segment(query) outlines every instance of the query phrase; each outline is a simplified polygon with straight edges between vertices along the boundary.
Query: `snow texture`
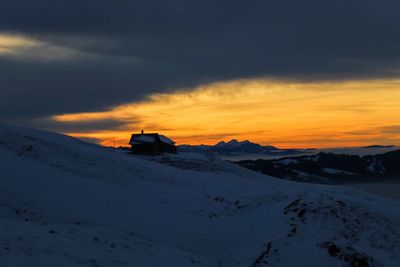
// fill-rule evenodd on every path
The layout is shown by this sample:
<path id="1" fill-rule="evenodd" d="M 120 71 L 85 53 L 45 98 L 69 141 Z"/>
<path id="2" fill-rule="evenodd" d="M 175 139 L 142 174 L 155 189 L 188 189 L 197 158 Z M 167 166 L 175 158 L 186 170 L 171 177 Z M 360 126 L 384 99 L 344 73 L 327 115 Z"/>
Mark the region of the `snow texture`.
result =
<path id="1" fill-rule="evenodd" d="M 294 159 L 283 159 L 276 162 L 279 164 L 289 166 L 289 165 L 298 163 L 298 160 Z"/>
<path id="2" fill-rule="evenodd" d="M 175 142 L 169 138 L 163 135 L 159 135 L 160 141 L 168 144 L 173 145 Z"/>
<path id="3" fill-rule="evenodd" d="M 155 141 L 155 136 L 151 135 L 139 135 L 134 137 L 133 142 L 155 143 L 156 139 Z"/>
<path id="4" fill-rule="evenodd" d="M 86 143 L 58 134 L 4 125 L 0 125 L 0 266 L 42 266 L 280 266 L 400 266 L 400 202 L 370 195 L 354 189 L 340 187 L 297 183 L 269 177 L 212 157 L 190 153 L 152 157 L 138 157 L 124 152 Z"/>
<path id="5" fill-rule="evenodd" d="M 339 174 L 354 175 L 353 173 L 342 170 L 331 168 L 323 168 L 322 170 L 327 173 L 329 174 L 336 175 L 334 174 Z"/>

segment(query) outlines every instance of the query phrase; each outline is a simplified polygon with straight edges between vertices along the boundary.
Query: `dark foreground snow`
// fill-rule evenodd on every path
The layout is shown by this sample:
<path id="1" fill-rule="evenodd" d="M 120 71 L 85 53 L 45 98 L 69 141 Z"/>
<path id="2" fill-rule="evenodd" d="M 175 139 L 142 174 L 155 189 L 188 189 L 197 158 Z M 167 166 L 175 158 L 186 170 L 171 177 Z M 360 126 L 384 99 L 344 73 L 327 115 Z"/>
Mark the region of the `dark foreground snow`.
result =
<path id="1" fill-rule="evenodd" d="M 289 182 L 262 175 L 207 156 L 187 153 L 153 158 L 138 158 L 125 153 L 81 142 L 72 138 L 56 134 L 1 125 L 0 133 L 0 266 L 218 266 L 400 266 L 400 202 L 370 195 L 346 188 Z"/>

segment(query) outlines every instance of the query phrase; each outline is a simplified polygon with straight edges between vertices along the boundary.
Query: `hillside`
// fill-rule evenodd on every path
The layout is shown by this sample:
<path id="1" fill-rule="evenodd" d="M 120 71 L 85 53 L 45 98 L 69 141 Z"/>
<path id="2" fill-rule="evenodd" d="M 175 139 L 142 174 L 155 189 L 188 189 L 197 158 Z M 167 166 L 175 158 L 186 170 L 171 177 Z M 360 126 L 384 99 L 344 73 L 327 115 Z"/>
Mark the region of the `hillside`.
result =
<path id="1" fill-rule="evenodd" d="M 125 152 L 85 143 L 76 139 L 58 134 L 4 125 L 0 125 L 0 246 L 0 266 L 204 266 L 400 266 L 400 205 L 398 201 L 372 196 L 353 189 L 331 186 L 304 184 L 273 178 L 203 154 L 183 153 L 153 157 L 135 157 Z"/>
<path id="2" fill-rule="evenodd" d="M 321 183 L 339 183 L 370 182 L 399 182 L 400 178 L 400 150 L 396 150 L 381 154 L 360 156 L 348 154 L 341 154 L 321 152 L 315 155 L 292 157 L 278 159 L 266 160 L 261 159 L 257 160 L 247 160 L 236 162 L 238 165 L 272 176 L 290 180 L 306 182 Z"/>

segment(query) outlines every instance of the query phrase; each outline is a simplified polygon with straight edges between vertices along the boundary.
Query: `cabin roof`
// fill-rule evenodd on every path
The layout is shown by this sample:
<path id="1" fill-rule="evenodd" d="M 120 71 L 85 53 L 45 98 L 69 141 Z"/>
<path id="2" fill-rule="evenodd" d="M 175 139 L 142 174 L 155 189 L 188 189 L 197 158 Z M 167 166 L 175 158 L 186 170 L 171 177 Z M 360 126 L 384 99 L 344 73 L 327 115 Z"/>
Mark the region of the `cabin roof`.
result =
<path id="1" fill-rule="evenodd" d="M 163 135 L 159 135 L 160 141 L 171 145 L 175 144 L 175 142 L 171 139 Z"/>
<path id="2" fill-rule="evenodd" d="M 149 144 L 157 142 L 158 140 L 161 142 L 171 145 L 173 145 L 175 142 L 171 139 L 163 135 L 159 135 L 158 133 L 146 133 L 142 134 L 132 134 L 129 144 L 133 145 L 136 144 Z"/>

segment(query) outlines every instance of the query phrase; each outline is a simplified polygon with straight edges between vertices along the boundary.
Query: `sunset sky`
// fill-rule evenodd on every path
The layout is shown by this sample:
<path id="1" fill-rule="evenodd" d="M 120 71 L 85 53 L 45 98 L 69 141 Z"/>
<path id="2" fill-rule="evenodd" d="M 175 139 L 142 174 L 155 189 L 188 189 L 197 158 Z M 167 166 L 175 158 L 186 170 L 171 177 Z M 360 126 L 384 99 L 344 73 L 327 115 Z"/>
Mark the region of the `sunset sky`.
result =
<path id="1" fill-rule="evenodd" d="M 302 1 L 291 0 L 277 1 L 154 1 L 98 1 L 58 0 L 18 1 L 4 0 L 0 9 L 0 122 L 57 131 L 102 144 L 126 146 L 131 133 L 141 131 L 162 133 L 172 138 L 179 144 L 214 144 L 222 140 L 239 139 L 283 147 L 322 147 L 400 144 L 400 28 L 400 1 L 374 1 L 370 0 Z"/>

